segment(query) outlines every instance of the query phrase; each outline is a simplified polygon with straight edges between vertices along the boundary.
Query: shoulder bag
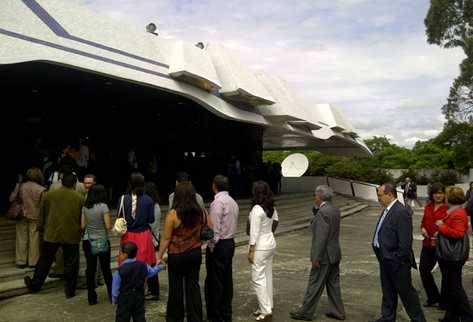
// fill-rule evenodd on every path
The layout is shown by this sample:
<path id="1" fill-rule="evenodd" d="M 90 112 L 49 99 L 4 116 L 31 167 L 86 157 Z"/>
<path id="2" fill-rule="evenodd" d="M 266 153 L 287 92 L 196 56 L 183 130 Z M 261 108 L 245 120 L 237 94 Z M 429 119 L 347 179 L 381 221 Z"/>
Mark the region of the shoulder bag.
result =
<path id="1" fill-rule="evenodd" d="M 437 258 L 446 261 L 464 261 L 469 257 L 469 248 L 470 250 L 468 232 L 466 232 L 462 238 L 452 238 L 444 235 L 439 232 L 437 235 L 436 246 L 436 252 Z M 446 219 L 449 215 L 444 218 Z"/>
<path id="2" fill-rule="evenodd" d="M 18 190 L 14 199 L 11 203 L 9 208 L 6 214 L 6 218 L 10 220 L 21 220 L 24 216 L 23 204 L 21 196 L 21 185 L 22 187 L 21 183 L 18 188 Z"/>
<path id="3" fill-rule="evenodd" d="M 214 233 L 213 229 L 208 226 L 207 219 L 208 214 L 206 210 L 204 208 L 203 218 L 204 216 L 204 222 L 201 231 L 201 240 L 203 241 L 207 241 L 213 238 L 214 237 Z"/>
<path id="4" fill-rule="evenodd" d="M 124 195 L 122 195 L 120 204 L 119 209 L 117 214 L 117 218 L 114 224 L 112 231 L 119 236 L 123 236 L 127 231 L 127 222 L 125 218 L 124 207 Z"/>
<path id="5" fill-rule="evenodd" d="M 109 249 L 108 244 L 108 240 L 105 238 L 101 238 L 93 240 L 87 232 L 88 238 L 88 240 L 91 246 L 91 254 L 94 256 L 101 255 L 99 254 L 107 253 Z"/>

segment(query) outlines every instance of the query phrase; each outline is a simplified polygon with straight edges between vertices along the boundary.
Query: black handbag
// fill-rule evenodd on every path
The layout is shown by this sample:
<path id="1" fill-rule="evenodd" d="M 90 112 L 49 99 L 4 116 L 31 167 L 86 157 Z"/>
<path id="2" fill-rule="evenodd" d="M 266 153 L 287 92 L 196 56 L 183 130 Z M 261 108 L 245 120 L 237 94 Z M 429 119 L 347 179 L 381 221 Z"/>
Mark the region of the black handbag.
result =
<path id="1" fill-rule="evenodd" d="M 466 231 L 462 238 L 452 238 L 444 235 L 438 232 L 436 242 L 436 255 L 438 259 L 446 261 L 465 261 L 469 256 L 469 251 L 470 249 L 468 233 Z M 442 219 L 444 221 L 450 216 L 449 212 L 446 217 Z"/>
<path id="2" fill-rule="evenodd" d="M 446 236 L 439 233 L 437 236 L 436 247 L 436 252 L 437 258 L 446 261 L 464 261 L 468 258 L 470 249 L 468 233 L 466 231 L 463 238 L 451 238 Z"/>
<path id="3" fill-rule="evenodd" d="M 214 233 L 213 229 L 208 226 L 207 221 L 207 211 L 204 210 L 204 215 L 203 213 L 204 222 L 201 231 L 201 240 L 203 241 L 207 241 L 213 238 L 214 237 Z"/>

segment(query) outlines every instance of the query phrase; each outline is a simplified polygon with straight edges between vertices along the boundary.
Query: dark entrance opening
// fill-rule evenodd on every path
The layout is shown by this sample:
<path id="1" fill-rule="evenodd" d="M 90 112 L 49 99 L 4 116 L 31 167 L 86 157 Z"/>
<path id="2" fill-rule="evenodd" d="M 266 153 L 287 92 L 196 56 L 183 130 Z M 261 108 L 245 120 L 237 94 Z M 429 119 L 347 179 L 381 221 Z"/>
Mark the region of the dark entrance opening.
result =
<path id="1" fill-rule="evenodd" d="M 2 199 L 1 208 L 5 209 L 6 199 L 16 180 L 18 173 L 23 173 L 31 166 L 43 167 L 46 152 L 51 158 L 57 158 L 65 145 L 82 138 L 87 138 L 91 159 L 87 171 L 96 174 L 99 181 L 114 189 L 111 202 L 115 203 L 119 195 L 124 192 L 129 174 L 128 151 L 135 148 L 138 164 L 138 168 L 147 178 L 157 183 L 163 204 L 167 204 L 167 194 L 173 190 L 175 173 L 180 170 L 189 172 L 198 192 L 207 197 L 211 196 L 211 180 L 216 173 L 227 173 L 232 160 L 239 159 L 243 169 L 252 168 L 261 156 L 263 127 L 222 119 L 191 100 L 181 96 L 154 88 L 85 71 L 43 62 L 30 62 L 18 64 L 0 66 L 0 84 L 2 91 L 3 115 L 1 119 L 3 156 L 3 164 L 0 171 L 3 179 L 0 187 Z M 249 182 L 242 182 L 241 192 L 248 191 Z"/>

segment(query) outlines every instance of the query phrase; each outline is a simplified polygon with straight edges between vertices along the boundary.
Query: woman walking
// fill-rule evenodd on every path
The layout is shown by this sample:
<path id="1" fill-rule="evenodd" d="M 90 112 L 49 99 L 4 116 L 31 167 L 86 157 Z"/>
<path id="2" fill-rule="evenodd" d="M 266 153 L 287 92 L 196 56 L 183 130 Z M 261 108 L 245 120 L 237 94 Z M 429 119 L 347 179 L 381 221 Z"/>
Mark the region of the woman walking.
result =
<path id="1" fill-rule="evenodd" d="M 440 253 L 439 264 L 442 275 L 443 282 L 446 311 L 444 318 L 439 321 L 446 322 L 455 322 L 459 321 L 466 322 L 473 322 L 473 311 L 463 287 L 462 282 L 462 270 L 468 255 L 467 253 L 461 260 L 445 260 Z M 468 239 L 464 240 L 464 237 L 468 229 L 468 221 L 466 212 L 462 205 L 465 201 L 465 196 L 462 188 L 456 187 L 451 187 L 447 193 L 447 199 L 449 206 L 446 218 L 435 221 L 438 228 L 438 234 L 461 242 L 462 240 L 469 243 Z"/>
<path id="2" fill-rule="evenodd" d="M 44 178 L 40 169 L 33 167 L 28 170 L 26 174 L 26 182 L 17 184 L 13 192 L 10 196 L 11 203 L 16 198 L 20 198 L 23 205 L 23 217 L 16 222 L 16 265 L 20 268 L 35 267 L 39 258 L 40 234 L 38 228 L 41 198 L 45 190 L 44 183 Z"/>
<path id="3" fill-rule="evenodd" d="M 201 231 L 203 226 L 206 221 L 211 228 L 212 226 L 210 219 L 205 210 L 200 207 L 196 200 L 196 195 L 195 190 L 190 182 L 177 183 L 174 196 L 173 206 L 166 216 L 163 236 L 158 256 L 158 265 L 167 249 L 168 253 L 168 269 L 169 291 L 167 307 L 166 321 L 171 322 L 184 320 L 184 313 L 186 311 L 187 317 L 187 321 L 200 322 L 203 320 L 202 313 L 202 304 L 199 281 L 199 273 L 202 259 L 201 248 L 202 244 L 201 237 Z M 184 312 L 184 296 L 185 296 L 186 309 Z"/>
<path id="4" fill-rule="evenodd" d="M 88 294 L 88 301 L 89 305 L 93 305 L 97 304 L 97 295 L 95 291 L 96 271 L 98 258 L 100 266 L 107 289 L 109 299 L 111 300 L 112 275 L 110 265 L 110 257 L 111 253 L 109 237 L 108 233 L 112 228 L 110 212 L 108 207 L 105 202 L 107 198 L 106 188 L 102 185 L 94 185 L 89 190 L 85 204 L 82 211 L 81 227 L 84 232 L 83 241 L 83 248 L 86 259 L 86 274 Z"/>
<path id="5" fill-rule="evenodd" d="M 251 282 L 257 296 L 259 307 L 254 313 L 256 316 L 256 321 L 272 321 L 273 296 L 272 273 L 272 264 L 276 246 L 276 242 L 273 233 L 273 222 L 276 218 L 277 214 L 274 208 L 274 203 L 271 190 L 268 184 L 263 181 L 259 181 L 254 184 L 252 208 L 249 215 L 250 228 L 249 230 L 250 234 L 248 260 L 251 264 Z"/>
<path id="6" fill-rule="evenodd" d="M 448 205 L 445 200 L 445 187 L 440 183 L 433 183 L 429 192 L 429 201 L 424 210 L 424 215 L 421 224 L 421 233 L 424 238 L 420 259 L 419 271 L 427 297 L 427 302 L 423 305 L 426 307 L 431 307 L 439 305 L 440 307 L 444 307 L 443 300 L 434 279 L 432 272 L 433 269 L 437 263 L 437 258 L 435 246 L 435 236 L 439 230 L 435 221 L 445 218 L 448 209 Z M 441 288 L 443 290 L 443 282 Z"/>

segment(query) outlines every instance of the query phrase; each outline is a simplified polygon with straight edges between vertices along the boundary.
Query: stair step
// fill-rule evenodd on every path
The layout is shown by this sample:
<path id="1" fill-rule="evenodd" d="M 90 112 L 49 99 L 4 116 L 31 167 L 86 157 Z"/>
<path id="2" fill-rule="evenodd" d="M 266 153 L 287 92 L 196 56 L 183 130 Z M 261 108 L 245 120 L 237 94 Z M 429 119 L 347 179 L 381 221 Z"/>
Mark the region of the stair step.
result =
<path id="1" fill-rule="evenodd" d="M 15 266 L 14 261 L 15 233 L 15 223 L 0 218 L 0 299 L 27 293 L 23 283 L 23 278 L 26 274 L 31 275 L 34 269 L 20 269 Z M 303 193 L 299 194 L 281 195 L 276 197 L 276 207 L 278 211 L 280 219 L 280 224 L 276 232 L 276 236 L 296 230 L 308 228 L 312 216 L 311 211 L 313 204 L 312 193 Z M 235 238 L 237 246 L 247 245 L 248 241 L 248 237 L 246 234 L 246 223 L 251 205 L 251 199 L 237 200 L 240 208 L 240 213 L 237 231 Z M 357 200 L 337 195 L 333 202 L 342 212 L 342 216 L 348 216 L 369 206 Z M 114 270 L 117 266 L 117 257 L 119 245 L 119 238 L 111 234 L 111 265 Z M 56 287 L 63 284 L 61 280 L 48 278 L 46 287 Z M 85 259 L 81 250 L 81 269 L 80 274 L 84 273 L 85 264 Z M 167 212 L 167 207 L 162 207 L 163 214 Z M 161 225 L 164 221 L 164 214 L 161 219 Z"/>

